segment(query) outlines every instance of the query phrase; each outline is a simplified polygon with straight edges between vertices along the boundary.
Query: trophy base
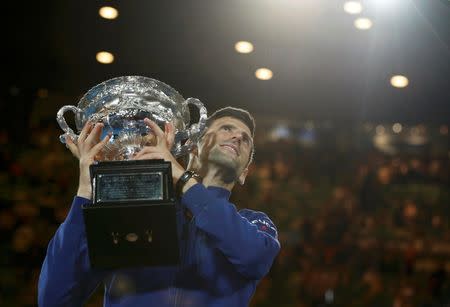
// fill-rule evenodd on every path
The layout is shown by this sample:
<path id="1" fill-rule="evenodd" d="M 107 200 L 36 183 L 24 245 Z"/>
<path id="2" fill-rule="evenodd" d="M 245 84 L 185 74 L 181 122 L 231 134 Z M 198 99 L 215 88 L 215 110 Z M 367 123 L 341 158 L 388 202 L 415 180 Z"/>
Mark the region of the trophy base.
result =
<path id="1" fill-rule="evenodd" d="M 170 266 L 179 264 L 179 254 L 176 219 L 175 204 L 142 205 L 135 205 L 107 207 L 99 207 L 87 206 L 83 207 L 83 211 L 86 229 L 89 255 L 92 268 L 101 269 L 115 269 L 131 267 L 154 266 Z"/>
<path id="2" fill-rule="evenodd" d="M 84 206 L 83 210 L 90 261 L 93 268 L 106 269 L 147 266 L 164 266 L 177 265 L 179 261 L 179 250 L 176 217 L 176 201 L 174 196 L 171 167 L 171 163 L 160 160 L 138 160 L 136 161 L 117 161 L 101 162 L 90 166 L 91 178 L 93 189 L 93 203 Z"/>

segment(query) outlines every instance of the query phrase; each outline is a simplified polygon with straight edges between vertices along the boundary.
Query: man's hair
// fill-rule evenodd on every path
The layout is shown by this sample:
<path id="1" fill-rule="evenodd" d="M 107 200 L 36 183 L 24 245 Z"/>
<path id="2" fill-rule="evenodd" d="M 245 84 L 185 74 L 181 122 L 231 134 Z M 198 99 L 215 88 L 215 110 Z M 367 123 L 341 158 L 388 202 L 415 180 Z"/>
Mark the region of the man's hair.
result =
<path id="1" fill-rule="evenodd" d="M 229 106 L 224 108 L 223 108 L 216 111 L 210 116 L 207 118 L 206 125 L 208 127 L 216 120 L 223 117 L 231 117 L 237 119 L 241 121 L 246 125 L 247 125 L 251 133 L 252 138 L 254 137 L 255 127 L 255 122 L 253 116 L 247 111 L 243 109 L 231 107 Z"/>
<path id="2" fill-rule="evenodd" d="M 210 127 L 213 122 L 218 119 L 224 117 L 231 117 L 239 120 L 243 122 L 250 130 L 252 139 L 254 138 L 255 128 L 255 121 L 252 115 L 247 111 L 243 109 L 228 106 L 224 108 L 216 110 L 212 115 L 207 118 L 206 123 L 205 131 Z M 253 143 L 250 155 L 248 165 L 252 162 L 255 150 Z"/>

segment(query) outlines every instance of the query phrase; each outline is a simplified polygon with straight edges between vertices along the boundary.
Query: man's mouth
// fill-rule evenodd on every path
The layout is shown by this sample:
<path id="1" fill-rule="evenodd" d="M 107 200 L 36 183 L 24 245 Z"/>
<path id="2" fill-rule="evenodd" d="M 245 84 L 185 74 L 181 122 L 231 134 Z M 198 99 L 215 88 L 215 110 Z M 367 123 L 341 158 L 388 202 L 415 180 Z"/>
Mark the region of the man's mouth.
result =
<path id="1" fill-rule="evenodd" d="M 232 144 L 222 144 L 224 145 L 220 145 L 220 146 L 229 151 L 234 153 L 237 156 L 239 156 L 239 154 L 238 150 L 236 146 Z"/>

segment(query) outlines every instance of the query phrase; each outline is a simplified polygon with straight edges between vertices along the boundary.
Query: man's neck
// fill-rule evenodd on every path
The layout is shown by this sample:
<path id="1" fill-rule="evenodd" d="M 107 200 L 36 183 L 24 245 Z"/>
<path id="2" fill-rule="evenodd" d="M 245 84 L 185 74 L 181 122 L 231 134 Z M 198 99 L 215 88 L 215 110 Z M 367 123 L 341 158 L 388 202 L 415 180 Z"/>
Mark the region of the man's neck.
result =
<path id="1" fill-rule="evenodd" d="M 211 186 L 220 187 L 226 189 L 230 191 L 232 190 L 235 184 L 235 182 L 227 183 L 223 180 L 224 177 L 223 170 L 214 166 L 210 164 L 208 168 L 208 169 L 199 170 L 199 175 L 203 177 L 202 184 L 206 187 Z"/>

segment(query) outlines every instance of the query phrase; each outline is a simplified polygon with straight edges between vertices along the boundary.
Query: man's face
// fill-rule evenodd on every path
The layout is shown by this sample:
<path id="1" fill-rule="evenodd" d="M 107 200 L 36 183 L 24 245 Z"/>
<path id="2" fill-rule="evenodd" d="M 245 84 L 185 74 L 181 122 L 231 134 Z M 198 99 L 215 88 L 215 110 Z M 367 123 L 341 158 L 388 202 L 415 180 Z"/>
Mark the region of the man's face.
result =
<path id="1" fill-rule="evenodd" d="M 236 179 L 245 173 L 243 178 L 245 180 L 246 170 L 253 147 L 253 141 L 249 127 L 238 119 L 229 116 L 216 119 L 210 126 L 203 137 L 198 146 L 198 152 L 201 163 L 213 163 L 227 171 L 232 171 Z"/>

